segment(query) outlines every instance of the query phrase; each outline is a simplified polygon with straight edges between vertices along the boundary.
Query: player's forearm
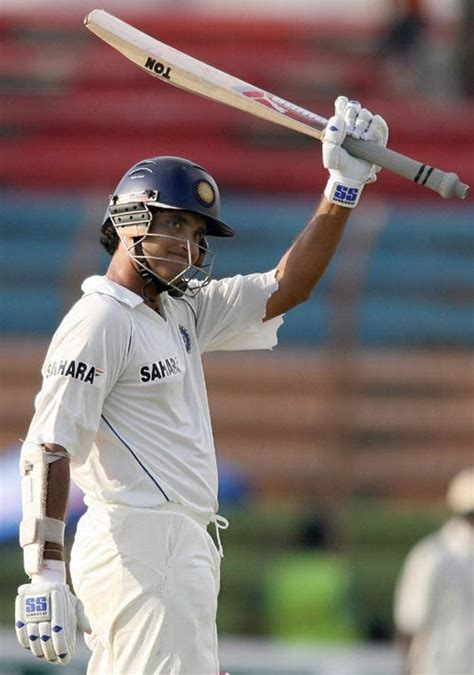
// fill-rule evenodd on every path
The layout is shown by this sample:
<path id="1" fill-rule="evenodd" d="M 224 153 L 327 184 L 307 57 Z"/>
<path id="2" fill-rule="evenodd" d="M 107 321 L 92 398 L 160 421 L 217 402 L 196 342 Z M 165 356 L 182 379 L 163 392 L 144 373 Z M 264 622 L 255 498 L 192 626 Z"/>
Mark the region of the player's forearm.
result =
<path id="1" fill-rule="evenodd" d="M 344 228 L 350 214 L 350 209 L 331 203 L 323 196 L 321 202 L 307 225 L 290 248 L 283 257 L 277 267 L 278 290 L 270 297 L 267 305 L 266 320 L 270 319 L 283 313 L 308 299 L 322 276 L 335 252 L 343 234 Z"/>
<path id="2" fill-rule="evenodd" d="M 48 468 L 48 482 L 46 508 L 46 516 L 64 521 L 66 514 L 70 483 L 70 470 L 68 457 L 62 457 L 58 460 L 50 464 Z M 46 559 L 64 560 L 64 547 L 60 544 L 46 541 L 43 557 Z M 45 444 L 50 452 L 65 452 L 65 449 L 58 445 L 54 444 Z"/>

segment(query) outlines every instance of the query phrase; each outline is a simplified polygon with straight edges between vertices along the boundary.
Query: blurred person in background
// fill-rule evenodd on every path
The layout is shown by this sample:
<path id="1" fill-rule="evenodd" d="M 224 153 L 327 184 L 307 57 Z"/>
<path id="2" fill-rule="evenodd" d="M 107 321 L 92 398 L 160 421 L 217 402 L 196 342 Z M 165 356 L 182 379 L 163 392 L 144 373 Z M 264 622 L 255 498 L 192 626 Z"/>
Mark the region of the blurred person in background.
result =
<path id="1" fill-rule="evenodd" d="M 473 0 L 462 0 L 462 8 L 461 17 L 459 23 L 458 48 L 457 52 L 458 56 L 460 86 L 461 94 L 466 98 L 474 98 L 474 4 Z"/>
<path id="2" fill-rule="evenodd" d="M 294 550 L 273 561 L 266 583 L 266 605 L 268 625 L 273 636 L 294 641 L 307 641 L 329 644 L 345 644 L 354 642 L 360 637 L 357 627 L 353 607 L 352 579 L 349 565 L 339 548 L 335 529 L 329 516 L 318 509 L 318 515 L 312 515 L 303 521 Z"/>
<path id="3" fill-rule="evenodd" d="M 377 54 L 381 59 L 391 92 L 395 94 L 414 93 L 419 86 L 427 85 L 423 78 L 426 76 L 428 55 L 425 41 L 426 25 L 427 25 L 422 0 L 388 0 L 390 18 L 378 45 Z"/>
<path id="4" fill-rule="evenodd" d="M 452 479 L 447 492 L 447 504 L 453 515 L 439 530 L 417 543 L 407 557 L 396 585 L 394 608 L 394 620 L 405 655 L 406 674 L 415 675 L 474 675 L 474 466 L 463 470 Z"/>
<path id="5" fill-rule="evenodd" d="M 417 49 L 422 38 L 425 26 L 425 21 L 423 13 L 423 4 L 422 0 L 390 0 L 389 4 L 391 9 L 392 19 L 386 30 L 382 43 L 388 53 L 399 55 L 408 58 L 411 52 Z"/>

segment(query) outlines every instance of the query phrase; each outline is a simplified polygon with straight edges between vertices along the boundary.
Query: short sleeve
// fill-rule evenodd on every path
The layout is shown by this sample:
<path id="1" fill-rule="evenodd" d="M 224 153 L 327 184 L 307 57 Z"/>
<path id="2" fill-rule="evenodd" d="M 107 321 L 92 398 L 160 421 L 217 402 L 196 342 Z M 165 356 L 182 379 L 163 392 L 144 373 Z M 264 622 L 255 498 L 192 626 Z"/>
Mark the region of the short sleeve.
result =
<path id="1" fill-rule="evenodd" d="M 56 443 L 65 447 L 71 456 L 84 459 L 90 450 L 99 426 L 104 401 L 118 378 L 125 364 L 131 338 L 131 324 L 125 309 L 114 299 L 94 294 L 82 298 L 65 317 L 54 336 L 42 368 L 43 385 L 35 400 L 35 413 L 29 429 L 27 439 L 39 443 Z"/>
<path id="2" fill-rule="evenodd" d="M 268 272 L 234 277 L 212 281 L 194 298 L 196 317 L 196 331 L 201 353 L 213 351 L 228 350 L 272 349 L 277 343 L 277 330 L 284 320 L 280 316 L 263 323 L 268 299 L 278 286 L 275 276 L 275 270 Z"/>
<path id="3" fill-rule="evenodd" d="M 394 619 L 396 627 L 402 632 L 410 635 L 419 631 L 428 622 L 432 600 L 432 590 L 438 558 L 437 548 L 433 539 L 427 539 L 416 545 L 408 555 L 396 585 L 394 604 Z"/>

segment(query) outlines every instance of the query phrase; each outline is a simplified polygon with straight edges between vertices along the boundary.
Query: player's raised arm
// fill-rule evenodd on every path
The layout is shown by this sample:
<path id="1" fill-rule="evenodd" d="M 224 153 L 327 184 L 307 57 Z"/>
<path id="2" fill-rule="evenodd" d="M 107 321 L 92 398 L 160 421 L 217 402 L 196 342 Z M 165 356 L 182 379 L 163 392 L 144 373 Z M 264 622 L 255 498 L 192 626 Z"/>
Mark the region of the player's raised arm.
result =
<path id="1" fill-rule="evenodd" d="M 357 205 L 364 185 L 375 181 L 379 167 L 352 156 L 340 146 L 348 133 L 356 138 L 374 141 L 385 146 L 388 139 L 388 128 L 384 119 L 361 107 L 359 103 L 340 96 L 335 103 L 335 115 L 329 120 L 325 131 L 322 149 L 324 166 L 329 170 L 330 176 L 320 204 L 307 225 L 280 261 L 277 268 L 278 289 L 272 294 L 267 303 L 265 320 L 271 319 L 285 312 L 308 299 L 323 274 L 339 243 L 351 209 Z"/>

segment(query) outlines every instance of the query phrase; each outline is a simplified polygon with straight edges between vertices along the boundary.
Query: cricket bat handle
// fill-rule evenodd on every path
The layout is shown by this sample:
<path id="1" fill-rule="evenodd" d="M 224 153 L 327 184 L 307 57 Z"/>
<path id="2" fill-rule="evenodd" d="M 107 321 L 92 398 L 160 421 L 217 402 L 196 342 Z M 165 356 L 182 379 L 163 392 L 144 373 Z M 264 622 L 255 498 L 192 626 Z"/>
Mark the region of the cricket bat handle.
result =
<path id="1" fill-rule="evenodd" d="M 355 139 L 347 136 L 343 143 L 343 147 L 352 155 L 380 166 L 417 183 L 438 193 L 444 198 L 458 197 L 463 200 L 467 195 L 469 186 L 461 182 L 457 174 L 440 170 L 379 145 L 374 142 Z"/>

